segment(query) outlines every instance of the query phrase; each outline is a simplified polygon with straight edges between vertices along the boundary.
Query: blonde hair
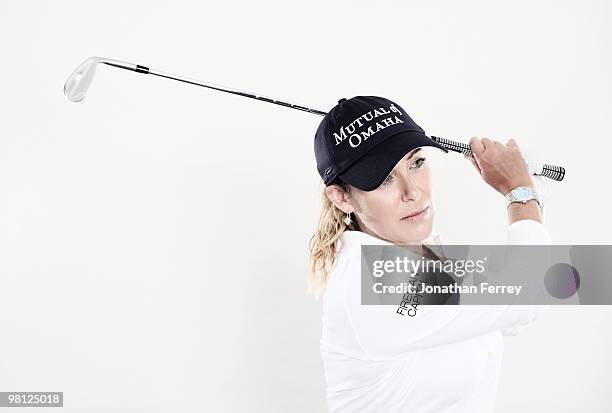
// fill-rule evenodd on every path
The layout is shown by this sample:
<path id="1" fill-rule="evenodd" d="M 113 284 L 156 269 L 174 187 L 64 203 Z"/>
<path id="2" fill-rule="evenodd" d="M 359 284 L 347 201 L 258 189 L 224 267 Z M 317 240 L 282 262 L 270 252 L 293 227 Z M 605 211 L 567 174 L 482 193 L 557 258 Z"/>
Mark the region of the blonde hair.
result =
<path id="1" fill-rule="evenodd" d="M 308 293 L 313 293 L 317 299 L 327 284 L 328 275 L 336 260 L 336 255 L 338 251 L 340 238 L 346 230 L 359 230 L 358 225 L 353 215 L 351 224 L 348 227 L 344 221 L 346 213 L 335 206 L 329 199 L 326 194 L 325 186 L 322 191 L 321 201 L 322 205 L 321 211 L 317 228 L 315 232 L 312 236 L 309 243 L 310 256 L 308 272 Z M 343 191 L 348 194 L 350 190 L 348 185 L 339 179 L 332 183 L 340 186 Z"/>

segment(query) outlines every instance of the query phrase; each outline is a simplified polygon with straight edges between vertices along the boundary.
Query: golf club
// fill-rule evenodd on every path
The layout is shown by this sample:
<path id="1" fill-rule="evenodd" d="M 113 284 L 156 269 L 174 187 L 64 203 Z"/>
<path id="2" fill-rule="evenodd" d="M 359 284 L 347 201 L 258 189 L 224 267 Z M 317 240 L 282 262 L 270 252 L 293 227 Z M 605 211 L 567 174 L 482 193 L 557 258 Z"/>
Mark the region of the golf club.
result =
<path id="1" fill-rule="evenodd" d="M 233 94 L 279 105 L 294 109 L 325 116 L 327 112 L 292 103 L 278 100 L 253 93 L 243 92 L 229 87 L 207 83 L 186 77 L 153 70 L 145 66 L 101 57 L 90 57 L 81 63 L 68 78 L 64 86 L 64 94 L 69 101 L 78 102 L 84 99 L 95 75 L 98 65 L 102 64 L 144 74 L 148 74 Z M 536 166 L 534 175 L 544 176 L 557 181 L 563 180 L 566 170 L 560 166 L 543 164 Z M 431 138 L 442 146 L 450 150 L 472 156 L 469 145 L 459 142 L 433 136 Z"/>
<path id="2" fill-rule="evenodd" d="M 78 102 L 84 99 L 95 75 L 96 70 L 99 64 L 111 66 L 139 73 L 157 76 L 212 89 L 259 100 L 299 110 L 326 116 L 326 112 L 287 102 L 281 101 L 252 93 L 243 92 L 228 87 L 207 83 L 181 76 L 152 70 L 144 66 L 121 61 L 97 57 L 91 57 L 81 63 L 69 77 L 64 86 L 64 93 L 68 100 L 74 102 Z"/>

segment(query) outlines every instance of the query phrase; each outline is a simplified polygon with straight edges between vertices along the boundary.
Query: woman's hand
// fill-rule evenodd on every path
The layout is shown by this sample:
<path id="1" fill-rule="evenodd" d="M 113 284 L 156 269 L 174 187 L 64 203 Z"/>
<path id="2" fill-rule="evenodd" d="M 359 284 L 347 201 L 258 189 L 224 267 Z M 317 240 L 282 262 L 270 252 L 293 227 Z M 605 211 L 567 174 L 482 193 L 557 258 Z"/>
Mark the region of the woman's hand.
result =
<path id="1" fill-rule="evenodd" d="M 519 186 L 529 187 L 535 190 L 535 186 L 530 173 L 529 173 L 527 164 L 518 146 L 513 139 L 509 139 L 505 145 L 497 141 L 484 138 L 480 139 L 476 137 L 472 137 L 469 142 L 474 158 L 467 157 L 472 163 L 478 171 L 486 183 L 504 196 L 513 189 Z"/>
<path id="2" fill-rule="evenodd" d="M 509 139 L 505 145 L 486 138 L 480 139 L 473 136 L 470 140 L 470 145 L 474 158 L 464 156 L 470 160 L 485 181 L 489 185 L 504 196 L 517 186 L 529 187 L 535 190 L 535 184 L 526 162 L 517 144 L 513 139 Z M 543 213 L 535 200 L 530 200 L 526 204 L 512 203 L 507 209 L 509 224 L 521 220 L 529 219 L 543 223 Z"/>

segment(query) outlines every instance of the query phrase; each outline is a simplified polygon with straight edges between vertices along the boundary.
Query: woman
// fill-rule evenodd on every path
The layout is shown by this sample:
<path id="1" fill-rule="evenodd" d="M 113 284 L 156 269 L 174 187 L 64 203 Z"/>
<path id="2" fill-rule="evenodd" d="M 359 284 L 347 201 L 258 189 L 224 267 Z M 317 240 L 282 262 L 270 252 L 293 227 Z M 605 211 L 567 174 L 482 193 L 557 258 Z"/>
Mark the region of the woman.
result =
<path id="1" fill-rule="evenodd" d="M 401 316 L 392 305 L 361 305 L 360 285 L 361 245 L 409 245 L 426 255 L 432 252 L 426 245 L 431 242 L 435 207 L 432 200 L 431 171 L 424 154 L 426 146 L 445 149 L 429 138 L 399 105 L 387 99 L 374 96 L 357 96 L 351 99 L 341 99 L 322 121 L 315 136 L 315 153 L 317 168 L 325 186 L 322 198 L 323 207 L 317 231 L 310 240 L 309 286 L 318 293 L 323 292 L 323 326 L 321 352 L 325 370 L 328 406 L 332 412 L 489 412 L 493 410 L 503 346 L 502 335 L 515 334 L 518 328 L 534 320 L 538 311 L 537 306 L 477 305 L 421 306 L 414 317 Z M 469 141 L 475 158 L 469 158 L 486 183 L 503 195 L 522 187 L 536 189 L 520 150 L 512 139 L 505 145 L 493 140 L 473 138 Z M 514 202 L 507 205 L 508 227 L 507 244 L 550 244 L 550 237 L 542 222 L 542 212 L 537 198 L 524 203 Z"/>

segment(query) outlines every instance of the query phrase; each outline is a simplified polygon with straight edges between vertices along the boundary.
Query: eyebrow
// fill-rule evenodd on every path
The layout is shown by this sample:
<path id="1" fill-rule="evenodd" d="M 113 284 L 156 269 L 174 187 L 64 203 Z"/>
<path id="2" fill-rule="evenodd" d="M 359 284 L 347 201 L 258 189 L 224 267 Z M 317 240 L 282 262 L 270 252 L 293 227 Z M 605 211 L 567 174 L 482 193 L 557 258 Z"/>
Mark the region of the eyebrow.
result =
<path id="1" fill-rule="evenodd" d="M 420 151 L 421 151 L 422 147 L 421 149 L 420 147 L 416 149 L 411 152 L 407 159 L 413 158 L 411 157 L 413 156 Z"/>

